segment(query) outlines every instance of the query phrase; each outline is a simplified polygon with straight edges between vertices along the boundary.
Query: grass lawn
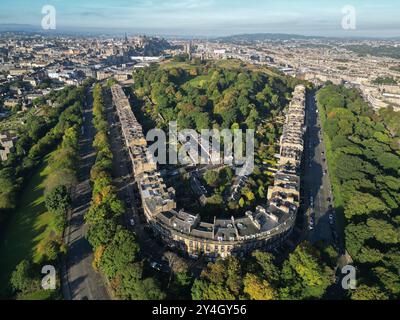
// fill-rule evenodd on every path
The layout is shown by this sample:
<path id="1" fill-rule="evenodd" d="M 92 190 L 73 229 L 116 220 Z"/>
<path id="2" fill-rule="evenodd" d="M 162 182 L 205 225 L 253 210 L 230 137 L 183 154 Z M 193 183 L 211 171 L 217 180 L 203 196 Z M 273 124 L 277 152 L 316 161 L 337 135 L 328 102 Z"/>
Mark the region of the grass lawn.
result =
<path id="1" fill-rule="evenodd" d="M 23 301 L 30 300 L 52 300 L 54 296 L 54 291 L 48 290 L 41 290 L 29 294 L 17 296 L 16 300 L 25 300 Z"/>
<path id="2" fill-rule="evenodd" d="M 22 114 L 13 114 L 6 118 L 1 120 L 0 123 L 0 131 L 9 130 L 17 130 L 25 125 L 21 124 L 32 114 L 35 112 L 33 110 L 29 110 L 29 111 L 21 113 Z"/>
<path id="3" fill-rule="evenodd" d="M 215 61 L 215 65 L 221 68 L 229 70 L 234 70 L 241 69 L 243 65 L 244 66 L 247 66 L 247 64 L 239 60 L 235 59 L 221 59 L 223 60 L 219 60 Z"/>
<path id="4" fill-rule="evenodd" d="M 197 76 L 197 77 L 193 79 L 186 83 L 189 85 L 196 88 L 201 89 L 205 89 L 205 85 L 206 86 L 208 81 L 210 80 L 210 76 L 208 75 L 204 75 L 200 76 Z"/>
<path id="5" fill-rule="evenodd" d="M 194 66 L 187 62 L 176 62 L 171 60 L 167 60 L 167 61 L 160 63 L 161 69 L 168 70 L 176 68 L 180 68 L 185 70 L 189 70 L 196 66 Z"/>
<path id="6" fill-rule="evenodd" d="M 54 220 L 53 214 L 47 212 L 44 201 L 44 192 L 43 183 L 46 176 L 46 170 L 49 159 L 49 155 L 36 171 L 19 197 L 18 207 L 13 214 L 5 231 L 4 235 L 1 236 L 0 251 L 0 280 L 2 284 L 0 290 L 5 287 L 3 284 L 8 283 L 11 273 L 19 262 L 24 259 L 28 259 L 32 258 L 34 262 L 40 262 L 41 258 L 41 254 L 36 250 L 38 245 L 48 234 L 54 230 L 52 223 Z"/>

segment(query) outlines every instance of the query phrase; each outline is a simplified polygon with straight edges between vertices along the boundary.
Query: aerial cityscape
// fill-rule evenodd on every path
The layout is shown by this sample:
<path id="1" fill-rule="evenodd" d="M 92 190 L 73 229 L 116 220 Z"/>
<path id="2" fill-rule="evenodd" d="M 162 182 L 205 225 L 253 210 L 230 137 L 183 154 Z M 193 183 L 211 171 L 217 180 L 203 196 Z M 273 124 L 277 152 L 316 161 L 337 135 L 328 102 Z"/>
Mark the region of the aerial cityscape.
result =
<path id="1" fill-rule="evenodd" d="M 151 1 L 50 1 L 3 0 L 0 7 L 0 300 L 157 300 L 153 314 L 189 315 L 194 310 L 166 308 L 159 301 L 198 301 L 206 304 L 203 315 L 245 315 L 243 301 L 264 300 L 398 300 L 400 296 L 400 38 L 399 5 L 389 1 L 334 1 L 318 5 L 309 1 L 199 1 L 195 0 Z M 237 309 L 208 310 L 209 301 L 238 301 Z"/>

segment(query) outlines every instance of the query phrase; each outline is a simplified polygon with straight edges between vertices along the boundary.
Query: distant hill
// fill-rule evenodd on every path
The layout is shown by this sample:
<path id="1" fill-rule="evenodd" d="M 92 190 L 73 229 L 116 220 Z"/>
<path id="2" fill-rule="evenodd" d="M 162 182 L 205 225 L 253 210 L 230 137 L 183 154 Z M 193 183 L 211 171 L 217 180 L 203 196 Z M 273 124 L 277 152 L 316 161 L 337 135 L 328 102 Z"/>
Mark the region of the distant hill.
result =
<path id="1" fill-rule="evenodd" d="M 259 33 L 255 34 L 242 34 L 223 37 L 216 38 L 216 40 L 230 42 L 244 42 L 242 41 L 249 42 L 259 41 L 274 40 L 287 40 L 300 39 L 298 40 L 305 39 L 323 39 L 326 37 L 314 36 L 308 36 L 293 34 L 288 34 L 262 33 Z"/>
<path id="2" fill-rule="evenodd" d="M 297 40 L 309 40 L 313 39 L 324 40 L 379 40 L 399 41 L 400 37 L 378 37 L 356 36 L 345 37 L 335 36 L 310 36 L 295 34 L 273 33 L 257 33 L 253 34 L 240 34 L 213 38 L 217 41 L 230 42 L 244 42 L 267 41 L 274 41 Z"/>
<path id="3" fill-rule="evenodd" d="M 0 24 L 0 32 L 29 32 L 40 31 L 41 29 L 40 27 L 27 24 Z"/>
<path id="4" fill-rule="evenodd" d="M 370 55 L 380 57 L 387 57 L 395 59 L 400 59 L 400 47 L 388 46 L 384 46 L 374 47 L 366 45 L 350 45 L 345 47 L 346 49 L 354 52 L 362 56 Z"/>

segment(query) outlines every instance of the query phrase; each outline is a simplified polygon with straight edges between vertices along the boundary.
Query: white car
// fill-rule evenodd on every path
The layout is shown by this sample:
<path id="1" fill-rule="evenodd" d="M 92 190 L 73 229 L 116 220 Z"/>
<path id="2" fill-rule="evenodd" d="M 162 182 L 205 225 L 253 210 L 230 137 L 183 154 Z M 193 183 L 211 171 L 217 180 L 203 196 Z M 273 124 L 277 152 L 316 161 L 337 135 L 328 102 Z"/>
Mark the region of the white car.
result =
<path id="1" fill-rule="evenodd" d="M 160 266 L 162 265 L 156 262 L 151 262 L 150 266 L 154 269 L 160 271 L 162 266 Z"/>
<path id="2" fill-rule="evenodd" d="M 135 221 L 132 217 L 132 219 L 130 219 L 130 224 L 132 227 L 135 226 Z"/>

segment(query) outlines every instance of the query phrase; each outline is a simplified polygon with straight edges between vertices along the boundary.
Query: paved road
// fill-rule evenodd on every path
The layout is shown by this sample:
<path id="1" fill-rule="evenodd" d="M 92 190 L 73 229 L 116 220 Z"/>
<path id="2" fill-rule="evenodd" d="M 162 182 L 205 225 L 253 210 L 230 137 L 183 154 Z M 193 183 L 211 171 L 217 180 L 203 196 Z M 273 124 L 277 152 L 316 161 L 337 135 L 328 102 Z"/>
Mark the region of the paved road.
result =
<path id="1" fill-rule="evenodd" d="M 91 168 L 95 161 L 95 153 L 92 147 L 92 144 L 95 133 L 95 129 L 92 124 L 92 101 L 90 92 L 88 97 L 88 101 L 83 113 L 84 119 L 84 131 L 80 139 L 80 155 L 81 157 L 79 175 L 79 183 L 76 190 L 76 196 L 73 202 L 73 210 L 69 217 L 68 225 L 66 229 L 64 237 L 68 247 L 68 253 L 66 258 L 66 262 L 63 274 L 63 290 L 64 298 L 68 300 L 109 300 L 110 298 L 101 276 L 92 269 L 93 254 L 91 246 L 85 238 L 85 234 L 86 230 L 84 222 L 84 216 L 90 205 L 92 191 L 89 180 Z"/>
<path id="2" fill-rule="evenodd" d="M 307 94 L 306 109 L 306 116 L 307 132 L 305 138 L 305 151 L 304 166 L 302 178 L 302 205 L 308 213 L 312 213 L 307 219 L 307 225 L 308 233 L 298 232 L 303 235 L 312 243 L 322 241 L 328 244 L 332 244 L 338 249 L 340 254 L 344 254 L 343 243 L 341 238 L 335 240 L 333 236 L 333 231 L 337 231 L 337 223 L 334 209 L 330 206 L 334 203 L 328 201 L 328 198 L 333 199 L 331 190 L 332 190 L 326 161 L 324 161 L 326 154 L 326 150 L 322 135 L 321 124 L 315 101 L 315 95 L 312 91 Z M 328 288 L 326 295 L 326 299 L 341 299 L 346 296 L 340 284 L 341 278 L 339 270 L 336 270 L 339 276 L 335 284 Z M 315 221 L 315 226 L 313 230 L 309 230 L 310 220 L 312 216 Z M 330 213 L 334 216 L 334 223 L 331 225 L 329 218 Z M 339 231 L 335 233 L 340 235 Z"/>
<path id="3" fill-rule="evenodd" d="M 117 186 L 119 198 L 125 201 L 125 204 L 128 209 L 125 215 L 125 222 L 126 226 L 136 233 L 137 239 L 141 249 L 141 253 L 150 260 L 154 260 L 161 261 L 165 248 L 157 243 L 145 229 L 146 224 L 143 212 L 140 212 L 141 202 L 139 192 L 135 187 L 135 181 L 132 172 L 132 166 L 128 152 L 124 142 L 121 128 L 116 111 L 112 104 L 111 98 L 107 96 L 107 107 L 108 121 L 110 125 L 110 139 L 112 142 L 111 147 L 114 157 L 114 185 Z M 135 224 L 134 228 L 130 225 L 130 221 L 133 217 Z"/>
<path id="4" fill-rule="evenodd" d="M 141 203 L 139 191 L 137 189 L 135 180 L 132 173 L 132 166 L 128 152 L 124 142 L 121 128 L 116 111 L 112 104 L 110 97 L 107 97 L 108 115 L 108 121 L 111 127 L 110 132 L 112 144 L 111 147 L 114 157 L 114 175 L 115 179 L 114 183 L 118 189 L 119 197 L 125 200 L 125 204 L 128 209 L 125 215 L 125 223 L 127 227 L 135 233 L 140 247 L 142 256 L 150 261 L 154 261 L 161 262 L 165 252 L 171 250 L 149 233 L 145 219 Z M 199 276 L 207 262 L 202 259 L 197 260 L 187 260 L 189 271 L 196 276 Z M 135 224 L 134 228 L 130 224 L 130 219 L 134 218 Z M 193 168 L 194 171 L 199 168 Z"/>
<path id="5" fill-rule="evenodd" d="M 307 97 L 307 103 L 306 122 L 308 129 L 305 141 L 305 154 L 303 183 L 304 189 L 304 201 L 307 207 L 314 213 L 315 227 L 309 234 L 309 241 L 316 242 L 321 240 L 327 243 L 334 243 L 332 232 L 335 227 L 331 227 L 329 218 L 329 214 L 334 214 L 333 209 L 330 209 L 331 202 L 327 198 L 333 199 L 325 155 L 326 151 L 321 131 L 321 125 L 315 101 L 315 94 L 309 93 Z"/>

